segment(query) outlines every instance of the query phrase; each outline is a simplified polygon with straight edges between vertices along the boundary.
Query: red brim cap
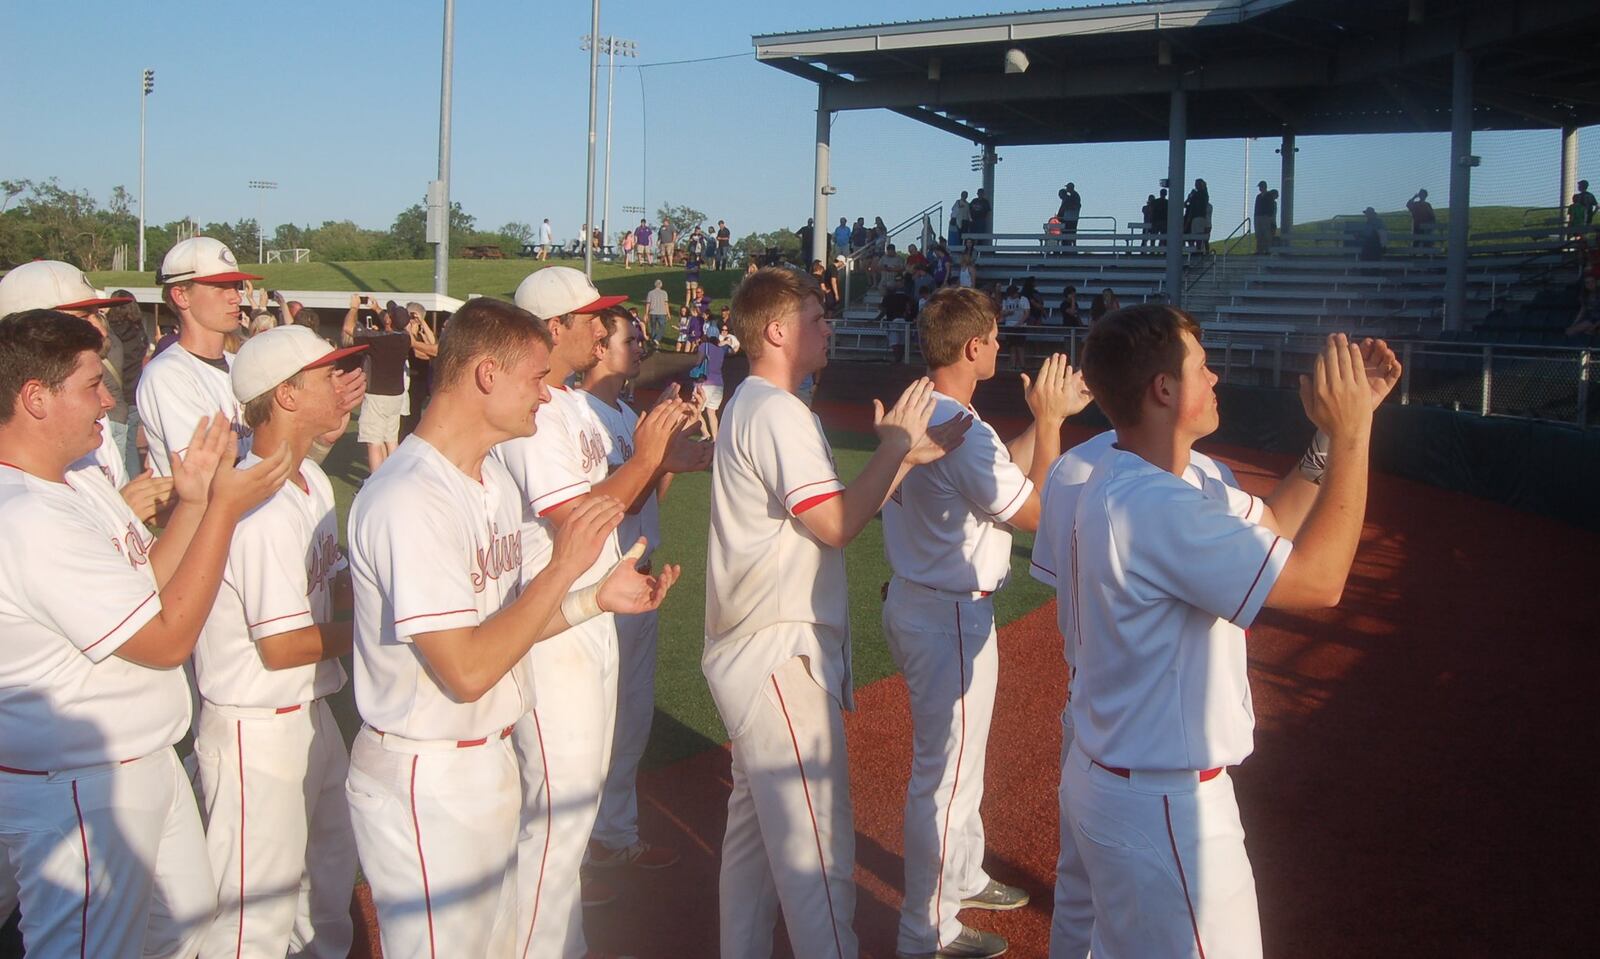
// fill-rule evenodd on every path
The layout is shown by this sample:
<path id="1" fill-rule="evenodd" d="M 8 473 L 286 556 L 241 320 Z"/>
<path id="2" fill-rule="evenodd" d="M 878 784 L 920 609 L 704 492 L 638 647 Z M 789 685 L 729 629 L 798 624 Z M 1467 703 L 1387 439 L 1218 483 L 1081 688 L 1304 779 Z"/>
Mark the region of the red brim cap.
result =
<path id="1" fill-rule="evenodd" d="M 570 311 L 573 313 L 591 315 L 620 304 L 628 300 L 626 295 L 601 296 L 589 304 Z"/>
<path id="2" fill-rule="evenodd" d="M 211 283 L 224 283 L 246 281 L 255 281 L 265 279 L 261 276 L 234 271 L 207 276 L 187 278 L 190 282 Z"/>
<path id="3" fill-rule="evenodd" d="M 133 297 L 111 297 L 109 298 L 94 298 L 58 305 L 53 309 L 60 310 L 90 309 L 130 302 L 135 302 Z"/>
<path id="4" fill-rule="evenodd" d="M 364 352 L 369 348 L 368 344 L 363 344 L 334 350 L 302 368 L 303 371 L 315 369 L 335 364 L 348 357 Z"/>

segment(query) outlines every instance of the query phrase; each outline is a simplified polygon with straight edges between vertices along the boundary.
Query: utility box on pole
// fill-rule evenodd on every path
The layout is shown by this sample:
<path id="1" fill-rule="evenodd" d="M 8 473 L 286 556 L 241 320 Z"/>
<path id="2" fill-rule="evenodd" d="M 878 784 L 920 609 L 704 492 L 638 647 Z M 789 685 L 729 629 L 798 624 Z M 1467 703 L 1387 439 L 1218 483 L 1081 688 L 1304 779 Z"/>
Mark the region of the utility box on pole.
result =
<path id="1" fill-rule="evenodd" d="M 442 180 L 430 181 L 427 188 L 425 238 L 426 242 L 432 244 L 444 243 L 448 234 L 448 214 L 445 208 L 445 186 Z"/>

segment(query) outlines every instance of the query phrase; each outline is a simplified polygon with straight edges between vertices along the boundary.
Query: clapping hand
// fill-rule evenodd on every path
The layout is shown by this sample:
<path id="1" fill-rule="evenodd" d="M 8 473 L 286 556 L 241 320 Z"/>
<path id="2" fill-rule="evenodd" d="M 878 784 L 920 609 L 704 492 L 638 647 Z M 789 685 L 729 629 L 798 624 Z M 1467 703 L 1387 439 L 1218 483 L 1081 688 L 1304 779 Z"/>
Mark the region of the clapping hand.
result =
<path id="1" fill-rule="evenodd" d="M 596 599 L 602 610 L 622 614 L 635 614 L 657 609 L 681 573 L 681 567 L 670 564 L 665 566 L 655 577 L 635 566 L 647 546 L 645 539 L 639 539 L 629 550 L 601 583 Z"/>
<path id="2" fill-rule="evenodd" d="M 926 376 L 909 385 L 890 409 L 885 411 L 881 402 L 875 399 L 873 403 L 874 427 L 883 445 L 893 444 L 900 450 L 905 461 L 917 466 L 938 459 L 959 446 L 972 422 L 971 415 L 963 413 L 946 422 L 930 428 L 929 421 L 935 407 L 933 383 Z"/>

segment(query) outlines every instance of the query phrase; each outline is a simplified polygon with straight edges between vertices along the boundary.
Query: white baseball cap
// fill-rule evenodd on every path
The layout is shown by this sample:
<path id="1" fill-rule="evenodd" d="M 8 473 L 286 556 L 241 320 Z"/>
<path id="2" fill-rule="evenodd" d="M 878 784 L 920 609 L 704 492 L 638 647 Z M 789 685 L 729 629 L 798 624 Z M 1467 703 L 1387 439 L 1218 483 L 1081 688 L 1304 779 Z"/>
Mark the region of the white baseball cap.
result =
<path id="1" fill-rule="evenodd" d="M 553 266 L 538 270 L 524 279 L 515 291 L 514 301 L 517 306 L 544 320 L 552 320 L 572 313 L 594 314 L 623 302 L 628 298 L 624 295 L 602 296 L 584 272 L 569 267 Z"/>
<path id="2" fill-rule="evenodd" d="M 223 283 L 247 280 L 261 280 L 261 276 L 240 272 L 234 253 L 216 238 L 197 236 L 178 243 L 170 249 L 164 258 L 157 277 L 158 284 L 163 285 L 180 282 L 197 281 L 212 283 Z"/>
<path id="3" fill-rule="evenodd" d="M 241 403 L 247 403 L 267 393 L 299 372 L 330 365 L 367 349 L 366 344 L 337 349 L 307 327 L 292 325 L 275 327 L 252 336 L 241 346 L 231 366 L 231 378 L 234 394 Z"/>
<path id="4" fill-rule="evenodd" d="M 132 302 L 132 297 L 106 297 L 91 284 L 83 272 L 73 265 L 60 261 L 42 260 L 23 264 L 9 271 L 0 281 L 0 318 L 19 312 L 35 309 L 90 309 L 119 303 Z"/>

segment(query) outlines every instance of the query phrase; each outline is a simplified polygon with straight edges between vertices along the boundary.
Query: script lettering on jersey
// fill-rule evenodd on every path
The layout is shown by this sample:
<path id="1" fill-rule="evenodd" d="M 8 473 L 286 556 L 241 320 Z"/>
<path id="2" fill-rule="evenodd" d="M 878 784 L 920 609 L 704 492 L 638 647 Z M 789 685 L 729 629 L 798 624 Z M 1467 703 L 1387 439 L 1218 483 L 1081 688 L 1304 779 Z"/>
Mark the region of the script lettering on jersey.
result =
<path id="1" fill-rule="evenodd" d="M 629 440 L 630 438 L 620 433 L 614 434 L 617 449 L 620 453 L 621 457 L 624 461 L 632 457 L 634 452 L 633 447 Z"/>
<path id="2" fill-rule="evenodd" d="M 490 522 L 487 530 L 489 544 L 476 550 L 476 568 L 471 577 L 474 593 L 482 592 L 492 580 L 498 580 L 502 574 L 509 572 L 519 576 L 522 565 L 522 537 L 520 527 L 502 537 L 497 523 Z"/>
<path id="3" fill-rule="evenodd" d="M 307 597 L 311 596 L 320 588 L 326 586 L 333 576 L 333 571 L 341 559 L 336 537 L 326 532 L 320 534 L 312 544 L 307 579 Z"/>
<path id="4" fill-rule="evenodd" d="M 596 466 L 606 462 L 603 439 L 597 434 L 589 430 L 585 430 L 580 433 L 579 442 L 582 459 L 580 466 L 580 472 L 587 474 Z"/>
<path id="5" fill-rule="evenodd" d="M 113 538 L 112 543 L 119 553 L 129 562 L 130 566 L 136 569 L 141 566 L 148 565 L 148 553 L 150 545 L 136 528 L 134 523 L 130 522 L 126 527 L 126 532 L 122 535 L 121 539 Z"/>

